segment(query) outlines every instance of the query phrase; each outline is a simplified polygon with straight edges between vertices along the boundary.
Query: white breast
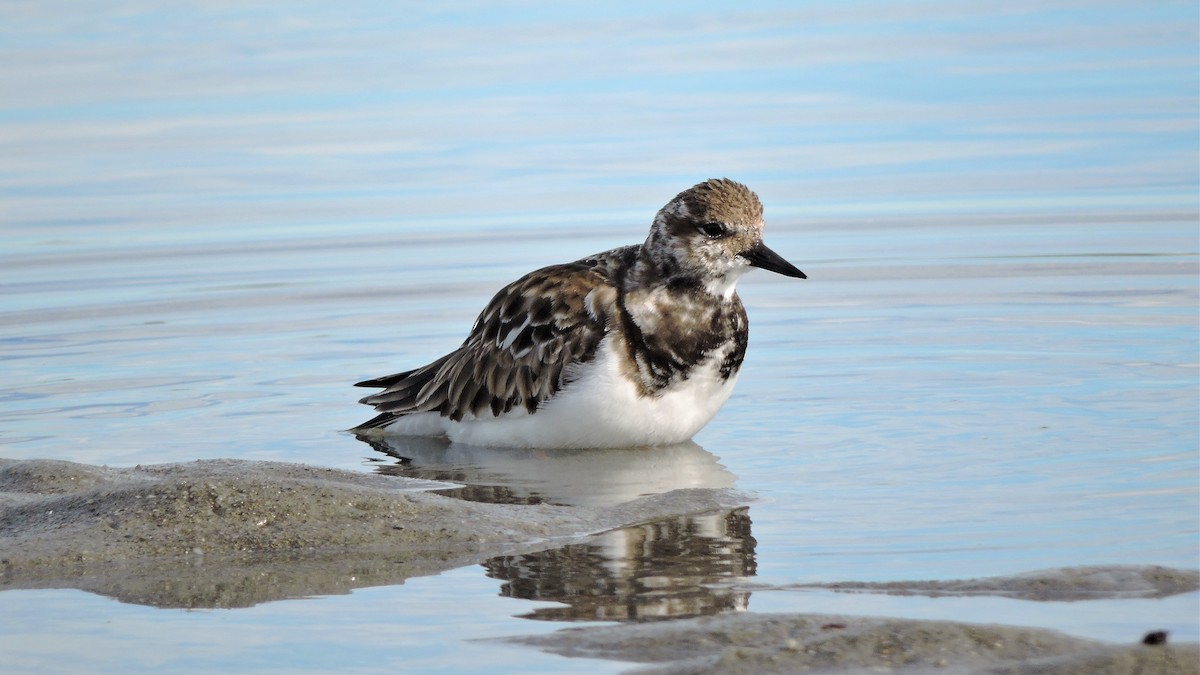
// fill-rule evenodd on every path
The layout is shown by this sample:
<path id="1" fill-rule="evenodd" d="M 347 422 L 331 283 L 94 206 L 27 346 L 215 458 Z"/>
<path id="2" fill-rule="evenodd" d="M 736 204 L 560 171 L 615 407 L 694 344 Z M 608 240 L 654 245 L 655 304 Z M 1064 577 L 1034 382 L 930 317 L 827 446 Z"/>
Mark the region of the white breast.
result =
<path id="1" fill-rule="evenodd" d="M 669 444 L 690 440 L 712 418 L 729 397 L 736 380 L 736 374 L 726 379 L 720 377 L 719 368 L 732 344 L 716 351 L 691 370 L 688 378 L 669 387 L 653 397 L 642 397 L 634 384 L 621 374 L 621 354 L 615 353 L 611 339 L 606 337 L 599 345 L 594 359 L 580 367 L 573 382 L 545 403 L 532 416 L 519 410 L 501 417 L 454 422 L 433 413 L 411 416 L 424 418 L 420 420 L 402 418 L 387 431 L 405 433 L 399 426 L 419 427 L 428 434 L 438 422 L 451 441 L 463 444 L 517 447 L 615 447 Z"/>

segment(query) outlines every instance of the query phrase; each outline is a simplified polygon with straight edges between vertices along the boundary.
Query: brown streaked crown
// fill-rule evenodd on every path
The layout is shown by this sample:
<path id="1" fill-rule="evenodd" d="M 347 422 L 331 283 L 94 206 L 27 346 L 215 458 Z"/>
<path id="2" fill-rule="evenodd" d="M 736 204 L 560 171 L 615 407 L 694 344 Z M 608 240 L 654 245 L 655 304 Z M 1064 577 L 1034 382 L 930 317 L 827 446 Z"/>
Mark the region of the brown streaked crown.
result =
<path id="1" fill-rule="evenodd" d="M 763 207 L 757 195 L 744 185 L 726 178 L 708 180 L 680 193 L 674 200 L 683 203 L 693 221 L 715 221 L 736 226 L 753 226 L 762 222 L 763 216 Z"/>
<path id="2" fill-rule="evenodd" d="M 658 276 L 664 278 L 684 277 L 725 286 L 725 279 L 736 279 L 746 268 L 746 261 L 738 256 L 760 245 L 762 240 L 763 208 L 756 194 L 744 185 L 726 178 L 702 182 L 680 193 L 663 207 L 657 214 L 644 247 L 644 253 L 651 260 Z M 706 227 L 719 228 L 720 234 L 712 237 L 704 232 Z"/>

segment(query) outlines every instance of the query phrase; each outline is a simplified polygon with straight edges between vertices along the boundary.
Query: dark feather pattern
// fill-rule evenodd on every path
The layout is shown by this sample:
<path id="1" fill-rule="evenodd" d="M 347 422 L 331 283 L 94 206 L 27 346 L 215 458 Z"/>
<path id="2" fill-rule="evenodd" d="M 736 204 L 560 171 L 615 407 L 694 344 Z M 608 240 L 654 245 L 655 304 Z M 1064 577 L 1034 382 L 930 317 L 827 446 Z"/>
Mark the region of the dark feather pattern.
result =
<path id="1" fill-rule="evenodd" d="M 362 398 L 360 402 L 375 407 L 381 414 L 355 429 L 362 430 L 381 427 L 408 413 L 435 411 L 455 421 L 503 414 L 521 407 L 531 413 L 563 386 L 566 366 L 590 361 L 607 328 L 605 318 L 593 316 L 585 308 L 589 294 L 610 284 L 603 260 L 594 258 L 574 263 L 550 266 L 528 274 L 497 293 L 479 316 L 466 340 L 457 350 L 421 368 L 360 382 L 356 386 L 385 388 L 381 392 Z"/>

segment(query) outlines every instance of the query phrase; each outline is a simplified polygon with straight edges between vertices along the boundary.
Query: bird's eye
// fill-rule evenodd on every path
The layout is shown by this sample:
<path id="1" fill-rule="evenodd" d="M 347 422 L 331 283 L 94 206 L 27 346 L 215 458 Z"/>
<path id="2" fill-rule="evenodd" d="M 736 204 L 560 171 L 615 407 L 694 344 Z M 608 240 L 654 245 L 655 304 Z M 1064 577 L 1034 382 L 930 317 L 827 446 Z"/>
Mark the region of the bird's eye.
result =
<path id="1" fill-rule="evenodd" d="M 698 229 L 706 236 L 712 238 L 720 237 L 726 234 L 726 229 L 723 224 L 716 222 L 709 222 L 700 225 Z"/>

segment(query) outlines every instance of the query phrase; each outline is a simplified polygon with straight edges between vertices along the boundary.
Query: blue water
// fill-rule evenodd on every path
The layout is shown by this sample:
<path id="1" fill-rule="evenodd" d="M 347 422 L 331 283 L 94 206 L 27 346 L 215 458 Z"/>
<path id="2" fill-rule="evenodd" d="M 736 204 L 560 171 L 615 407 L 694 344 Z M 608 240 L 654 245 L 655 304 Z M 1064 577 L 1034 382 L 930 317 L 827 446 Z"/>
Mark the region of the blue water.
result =
<path id="1" fill-rule="evenodd" d="M 597 456 L 584 474 L 622 494 L 731 482 L 748 496 L 738 533 L 720 532 L 722 513 L 696 526 L 700 542 L 736 543 L 740 556 L 715 579 L 764 584 L 976 577 L 1082 564 L 1158 564 L 1200 569 L 1200 280 L 1197 12 L 1193 2 L 1063 2 L 1027 3 L 786 3 L 550 5 L 464 2 L 445 9 L 377 4 L 44 3 L 0 8 L 0 455 L 125 466 L 220 457 L 273 459 L 374 472 L 382 457 L 340 430 L 366 419 L 351 382 L 425 363 L 456 345 L 493 291 L 527 270 L 641 240 L 655 210 L 685 186 L 721 174 L 749 183 L 766 205 L 768 243 L 810 275 L 804 282 L 754 273 L 739 286 L 751 319 L 751 348 L 734 397 L 683 456 L 643 466 L 616 452 Z M 142 607 L 70 590 L 0 592 L 0 647 L 23 671 L 236 670 L 617 670 L 620 665 L 564 659 L 471 639 L 549 631 L 569 624 L 520 618 L 565 598 L 512 593 L 483 567 L 474 566 L 349 595 L 286 600 L 246 609 L 190 611 Z M 765 611 L 841 611 L 1041 625 L 1106 640 L 1136 639 L 1147 628 L 1169 626 L 1180 640 L 1199 638 L 1197 593 L 1166 600 L 1039 604 L 1006 600 L 876 600 L 778 590 L 708 597 L 697 605 Z M 522 484 L 523 464 L 492 455 L 441 467 L 522 493 L 577 494 L 555 462 L 537 485 Z M 635 561 L 656 579 L 680 581 L 653 553 Z M 584 551 L 612 567 L 627 563 L 612 542 Z"/>

